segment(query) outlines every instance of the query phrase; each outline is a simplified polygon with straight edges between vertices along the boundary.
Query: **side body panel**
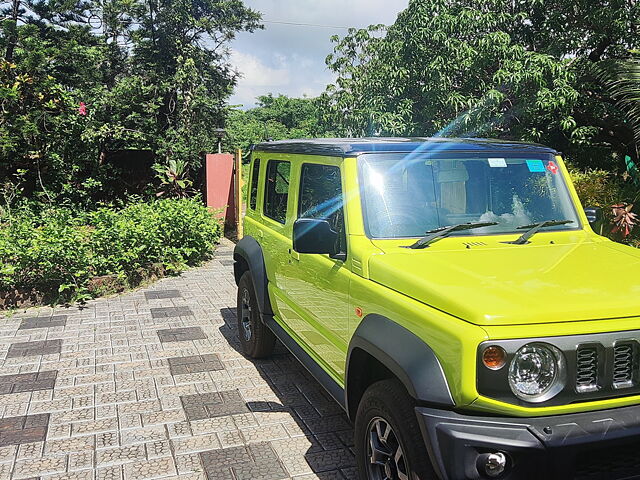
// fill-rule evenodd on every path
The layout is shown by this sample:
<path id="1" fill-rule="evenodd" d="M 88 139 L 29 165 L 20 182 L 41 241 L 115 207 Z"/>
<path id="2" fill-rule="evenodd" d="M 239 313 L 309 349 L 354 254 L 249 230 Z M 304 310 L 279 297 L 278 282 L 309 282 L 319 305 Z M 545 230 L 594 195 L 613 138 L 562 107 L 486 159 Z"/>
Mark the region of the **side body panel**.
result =
<path id="1" fill-rule="evenodd" d="M 294 252 L 292 246 L 292 226 L 297 217 L 301 165 L 306 162 L 340 166 L 342 158 L 255 152 L 254 157 L 261 160 L 257 205 L 255 211 L 248 211 L 245 221 L 246 232 L 256 238 L 262 249 L 267 275 L 269 299 L 278 322 L 298 342 L 342 385 L 344 374 L 347 345 L 349 295 L 348 295 L 350 272 L 343 262 L 331 259 L 326 255 L 307 255 Z M 287 212 L 285 224 L 278 222 L 264 215 L 265 189 L 268 162 L 276 160 L 287 161 L 291 166 L 289 183 Z"/>
<path id="2" fill-rule="evenodd" d="M 344 378 L 348 339 L 349 287 L 351 273 L 344 261 L 331 258 L 327 255 L 311 254 L 301 254 L 291 250 L 290 256 L 283 281 L 283 289 L 279 292 L 285 299 L 289 307 L 287 321 L 291 327 L 297 326 L 296 331 L 306 345 L 310 347 L 337 378 Z M 294 221 L 298 217 L 300 197 L 300 186 L 304 164 L 326 165 L 341 168 L 342 159 L 305 155 L 296 160 L 294 170 Z"/>

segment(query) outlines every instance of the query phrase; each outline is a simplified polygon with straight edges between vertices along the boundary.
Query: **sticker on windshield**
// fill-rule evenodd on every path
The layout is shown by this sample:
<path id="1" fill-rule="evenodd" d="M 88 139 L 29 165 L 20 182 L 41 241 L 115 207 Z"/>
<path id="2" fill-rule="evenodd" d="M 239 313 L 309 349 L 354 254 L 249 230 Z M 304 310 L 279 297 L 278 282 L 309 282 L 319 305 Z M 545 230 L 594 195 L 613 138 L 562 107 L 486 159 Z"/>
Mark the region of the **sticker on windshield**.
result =
<path id="1" fill-rule="evenodd" d="M 542 160 L 526 160 L 527 166 L 530 172 L 539 172 L 543 173 L 545 172 L 545 168 L 544 164 Z"/>
<path id="2" fill-rule="evenodd" d="M 558 173 L 559 169 L 555 162 L 551 161 L 550 160 L 547 164 L 547 170 L 554 174 L 554 175 Z"/>
<path id="3" fill-rule="evenodd" d="M 488 158 L 489 166 L 492 167 L 507 167 L 507 164 L 505 158 Z"/>

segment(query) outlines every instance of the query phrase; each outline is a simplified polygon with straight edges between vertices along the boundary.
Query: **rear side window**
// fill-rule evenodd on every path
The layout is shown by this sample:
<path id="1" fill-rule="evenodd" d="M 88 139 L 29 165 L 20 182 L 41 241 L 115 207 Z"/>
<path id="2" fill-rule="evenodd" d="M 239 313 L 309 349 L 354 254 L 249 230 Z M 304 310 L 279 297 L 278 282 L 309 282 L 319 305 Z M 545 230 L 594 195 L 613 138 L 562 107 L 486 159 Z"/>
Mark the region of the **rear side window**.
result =
<path id="1" fill-rule="evenodd" d="M 286 220 L 290 171 L 290 161 L 270 160 L 267 165 L 265 192 L 264 215 L 283 224 Z"/>
<path id="2" fill-rule="evenodd" d="M 346 252 L 346 239 L 343 209 L 343 200 L 340 170 L 337 166 L 314 164 L 303 164 L 301 174 L 300 195 L 298 207 L 298 218 L 312 218 L 328 220 L 334 230 L 339 233 L 340 251 Z"/>
<path id="3" fill-rule="evenodd" d="M 259 175 L 260 163 L 260 159 L 254 159 L 253 166 L 251 175 L 250 194 L 249 205 L 250 209 L 255 210 L 257 203 L 257 195 Z"/>

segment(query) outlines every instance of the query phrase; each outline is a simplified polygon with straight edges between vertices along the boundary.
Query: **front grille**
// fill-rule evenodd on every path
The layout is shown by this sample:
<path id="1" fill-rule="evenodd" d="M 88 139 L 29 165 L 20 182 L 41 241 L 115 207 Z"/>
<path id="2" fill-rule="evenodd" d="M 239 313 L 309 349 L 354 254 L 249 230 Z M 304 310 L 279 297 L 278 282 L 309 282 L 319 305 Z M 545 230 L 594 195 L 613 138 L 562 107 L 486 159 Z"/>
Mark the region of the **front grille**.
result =
<path id="1" fill-rule="evenodd" d="M 638 453 L 640 446 L 639 442 L 623 445 L 619 445 L 586 451 L 576 456 L 575 461 L 574 479 L 579 480 L 600 480 L 635 479 L 640 478 L 640 457 Z"/>
<path id="2" fill-rule="evenodd" d="M 634 346 L 630 343 L 625 343 L 623 344 L 617 344 L 614 348 L 613 375 L 613 384 L 615 388 L 627 388 L 633 386 L 634 358 Z"/>
<path id="3" fill-rule="evenodd" d="M 622 392 L 615 393 L 624 389 L 626 394 L 630 394 L 628 389 L 640 390 L 640 350 L 638 341 L 629 339 L 613 339 L 609 345 L 593 342 L 579 345 L 575 352 L 575 389 L 581 396 L 591 392 L 598 395 L 607 393 L 611 396 L 622 394 Z"/>
<path id="4" fill-rule="evenodd" d="M 578 392 L 588 392 L 596 390 L 598 387 L 598 349 L 594 346 L 582 346 L 578 348 L 576 355 L 577 362 L 576 369 L 576 388 Z"/>

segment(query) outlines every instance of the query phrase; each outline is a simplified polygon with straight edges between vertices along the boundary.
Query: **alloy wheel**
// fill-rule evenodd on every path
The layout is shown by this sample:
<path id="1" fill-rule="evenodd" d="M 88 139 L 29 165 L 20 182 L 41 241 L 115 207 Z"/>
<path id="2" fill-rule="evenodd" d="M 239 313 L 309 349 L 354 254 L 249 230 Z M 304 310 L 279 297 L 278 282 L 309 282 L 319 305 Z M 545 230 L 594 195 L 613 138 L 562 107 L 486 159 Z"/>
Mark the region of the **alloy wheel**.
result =
<path id="1" fill-rule="evenodd" d="M 367 449 L 369 460 L 368 464 L 369 480 L 409 480 L 408 470 L 405 456 L 397 436 L 388 422 L 380 417 L 375 417 L 370 422 L 367 431 L 369 435 Z"/>
<path id="2" fill-rule="evenodd" d="M 252 320 L 252 311 L 250 299 L 250 293 L 246 288 L 243 292 L 241 304 L 241 322 L 245 341 L 250 341 L 252 336 L 252 328 L 251 324 Z"/>

